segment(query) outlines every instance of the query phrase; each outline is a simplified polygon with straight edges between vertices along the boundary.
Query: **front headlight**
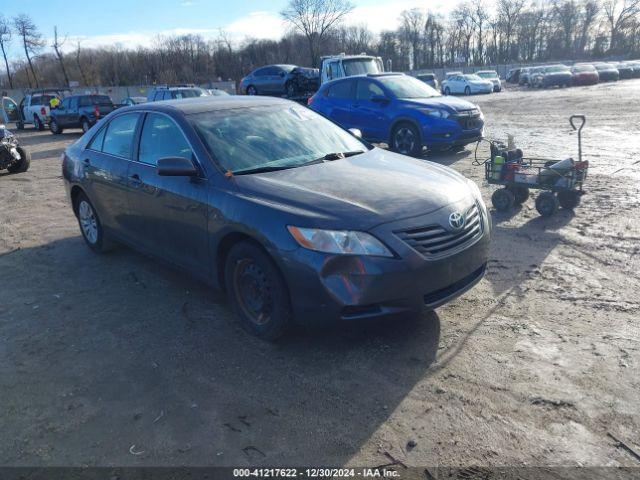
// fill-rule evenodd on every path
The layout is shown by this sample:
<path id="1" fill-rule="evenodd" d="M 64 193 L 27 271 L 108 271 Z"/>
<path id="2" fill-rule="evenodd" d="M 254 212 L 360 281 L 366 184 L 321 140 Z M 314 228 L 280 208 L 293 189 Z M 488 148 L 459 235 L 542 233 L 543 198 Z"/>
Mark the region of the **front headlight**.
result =
<path id="1" fill-rule="evenodd" d="M 425 114 L 435 118 L 440 118 L 445 119 L 449 117 L 450 113 L 447 111 L 442 109 L 432 108 L 421 108 L 420 111 Z"/>
<path id="2" fill-rule="evenodd" d="M 466 179 L 468 185 L 473 195 L 479 203 L 484 207 L 484 203 L 481 192 L 478 185 L 473 181 L 469 179 Z"/>
<path id="3" fill-rule="evenodd" d="M 351 231 L 338 231 L 317 229 L 288 226 L 287 229 L 300 246 L 312 250 L 327 253 L 357 255 L 364 255 L 390 257 L 394 256 L 386 246 L 373 236 L 365 232 Z"/>

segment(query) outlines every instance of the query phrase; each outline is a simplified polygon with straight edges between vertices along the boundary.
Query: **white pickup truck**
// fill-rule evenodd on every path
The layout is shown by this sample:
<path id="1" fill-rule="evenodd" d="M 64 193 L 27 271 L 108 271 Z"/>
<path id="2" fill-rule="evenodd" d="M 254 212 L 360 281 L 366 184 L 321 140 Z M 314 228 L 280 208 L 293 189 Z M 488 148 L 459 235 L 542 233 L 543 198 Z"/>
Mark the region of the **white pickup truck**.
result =
<path id="1" fill-rule="evenodd" d="M 344 54 L 321 57 L 320 76 L 320 84 L 336 79 L 356 75 L 364 75 L 372 73 L 380 73 L 384 72 L 383 60 L 379 57 L 371 56 L 363 54 L 357 55 L 348 55 Z"/>
<path id="2" fill-rule="evenodd" d="M 56 92 L 45 92 L 41 93 L 26 94 L 20 103 L 19 108 L 22 118 L 16 125 L 19 130 L 24 129 L 25 124 L 33 124 L 37 130 L 44 130 L 50 119 L 50 102 L 54 97 L 61 98 Z"/>

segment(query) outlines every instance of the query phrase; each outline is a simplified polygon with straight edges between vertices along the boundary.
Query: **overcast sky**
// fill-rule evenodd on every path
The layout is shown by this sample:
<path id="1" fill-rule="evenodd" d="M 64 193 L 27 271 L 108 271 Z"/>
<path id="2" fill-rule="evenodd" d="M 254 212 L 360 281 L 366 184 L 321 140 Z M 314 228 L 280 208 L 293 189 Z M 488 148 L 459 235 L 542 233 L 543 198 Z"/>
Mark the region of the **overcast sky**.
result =
<path id="1" fill-rule="evenodd" d="M 281 37 L 287 28 L 278 14 L 286 4 L 286 0 L 259 1 L 255 0 L 111 0 L 104 1 L 46 0 L 2 1 L 0 13 L 9 19 L 22 12 L 30 15 L 44 36 L 49 40 L 53 34 L 53 27 L 57 24 L 60 35 L 70 37 L 66 48 L 70 48 L 76 38 L 81 38 L 85 47 L 120 43 L 124 46 L 151 45 L 153 38 L 159 34 L 197 33 L 207 37 L 217 37 L 222 28 L 235 40 L 241 40 L 247 37 L 276 39 Z M 436 11 L 448 10 L 452 0 L 354 0 L 356 7 L 345 21 L 350 24 L 364 24 L 374 32 L 396 28 L 401 10 L 413 8 Z M 10 49 L 12 57 L 21 56 L 18 42 L 15 38 Z"/>

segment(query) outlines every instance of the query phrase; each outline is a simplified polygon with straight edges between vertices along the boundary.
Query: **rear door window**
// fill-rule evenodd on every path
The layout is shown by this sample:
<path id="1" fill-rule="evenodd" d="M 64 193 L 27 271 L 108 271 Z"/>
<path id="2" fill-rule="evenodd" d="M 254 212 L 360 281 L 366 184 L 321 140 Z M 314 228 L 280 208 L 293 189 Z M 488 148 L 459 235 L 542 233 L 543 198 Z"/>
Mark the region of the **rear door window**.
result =
<path id="1" fill-rule="evenodd" d="M 72 110 L 76 110 L 78 109 L 79 101 L 79 97 L 71 97 L 69 107 Z"/>
<path id="2" fill-rule="evenodd" d="M 352 98 L 352 87 L 354 82 L 350 81 L 342 81 L 334 85 L 329 88 L 327 96 L 330 98 L 339 99 L 345 99 Z"/>
<path id="3" fill-rule="evenodd" d="M 137 123 L 140 115 L 138 113 L 122 114 L 114 118 L 109 124 L 106 131 L 103 144 L 102 151 L 109 154 L 130 159 L 132 158 L 133 145 Z"/>

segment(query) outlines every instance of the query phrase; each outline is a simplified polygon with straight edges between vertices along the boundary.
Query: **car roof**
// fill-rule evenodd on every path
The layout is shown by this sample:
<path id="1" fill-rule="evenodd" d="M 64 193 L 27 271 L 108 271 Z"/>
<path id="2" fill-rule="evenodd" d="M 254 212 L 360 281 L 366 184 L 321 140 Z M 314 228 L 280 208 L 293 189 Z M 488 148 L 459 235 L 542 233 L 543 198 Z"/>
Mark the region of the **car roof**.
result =
<path id="1" fill-rule="evenodd" d="M 297 103 L 287 100 L 273 97 L 231 95 L 227 96 L 211 96 L 195 97 L 183 99 L 152 102 L 128 107 L 121 111 L 150 110 L 169 112 L 179 111 L 186 115 L 215 111 L 262 106 L 291 105 L 298 105 Z"/>

